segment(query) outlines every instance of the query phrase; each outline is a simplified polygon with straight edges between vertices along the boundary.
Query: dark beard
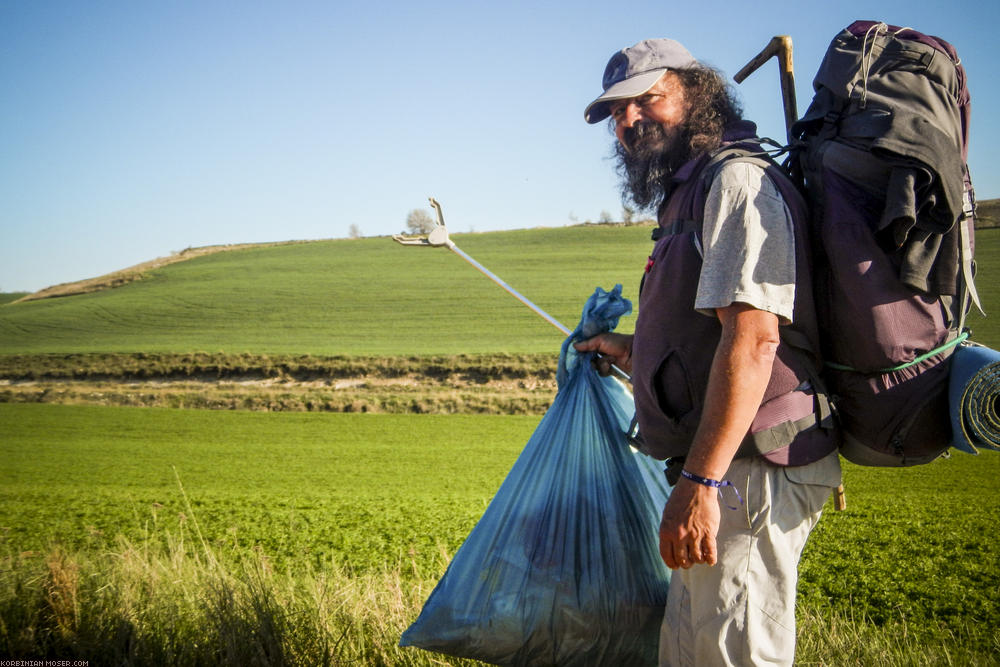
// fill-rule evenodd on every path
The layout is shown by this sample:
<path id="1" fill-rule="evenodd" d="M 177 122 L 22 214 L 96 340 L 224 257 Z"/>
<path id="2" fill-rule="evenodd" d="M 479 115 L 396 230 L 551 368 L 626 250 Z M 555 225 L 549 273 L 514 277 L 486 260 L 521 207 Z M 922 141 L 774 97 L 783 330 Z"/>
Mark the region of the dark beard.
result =
<path id="1" fill-rule="evenodd" d="M 669 133 L 660 123 L 643 121 L 625 130 L 624 139 L 628 149 L 619 142 L 615 142 L 614 154 L 617 159 L 617 170 L 621 179 L 622 198 L 633 202 L 638 210 L 655 210 L 667 195 L 671 177 L 680 167 L 691 159 L 692 153 L 687 130 L 682 126 Z"/>

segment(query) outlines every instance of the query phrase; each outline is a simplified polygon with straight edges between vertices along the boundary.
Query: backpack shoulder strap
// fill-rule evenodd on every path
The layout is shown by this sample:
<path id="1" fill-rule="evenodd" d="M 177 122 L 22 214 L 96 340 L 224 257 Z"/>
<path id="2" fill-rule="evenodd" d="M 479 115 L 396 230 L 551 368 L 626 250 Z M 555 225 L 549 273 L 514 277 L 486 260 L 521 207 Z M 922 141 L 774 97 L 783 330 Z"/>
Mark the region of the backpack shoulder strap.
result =
<path id="1" fill-rule="evenodd" d="M 780 145 L 770 139 L 744 140 L 724 147 L 712 154 L 696 176 L 701 186 L 695 191 L 694 210 L 703 210 L 708 193 L 716 176 L 723 166 L 731 162 L 743 162 L 753 164 L 761 168 L 772 180 L 778 177 L 774 170 L 788 178 L 788 173 L 774 158 L 788 151 L 789 147 Z M 665 227 L 657 227 L 652 234 L 652 240 L 656 241 L 663 236 L 692 232 L 701 235 L 700 217 L 699 220 L 678 220 Z M 764 144 L 775 146 L 775 150 L 765 149 Z"/>
<path id="2" fill-rule="evenodd" d="M 704 168 L 701 175 L 706 193 L 710 188 L 711 184 L 718 172 L 725 164 L 733 161 L 754 164 L 766 170 L 769 167 L 778 166 L 768 150 L 764 149 L 758 144 L 756 150 L 747 142 L 725 148 L 713 155 Z"/>
<path id="3" fill-rule="evenodd" d="M 725 163 L 732 161 L 749 163 L 761 167 L 767 176 L 773 180 L 783 176 L 793 184 L 793 189 L 782 189 L 775 183 L 784 198 L 791 192 L 799 197 L 802 208 L 806 211 L 806 204 L 790 175 L 774 158 L 772 152 L 761 147 L 755 150 L 745 145 L 722 150 L 710 160 L 702 173 L 706 195 L 715 176 Z M 813 361 L 820 358 L 819 352 L 803 333 L 788 327 L 780 327 L 779 332 L 781 340 L 793 348 L 805 353 L 808 359 L 813 382 L 819 393 L 825 394 L 825 387 L 820 377 L 819 366 Z M 788 147 L 779 147 L 778 155 L 787 151 Z"/>
<path id="4" fill-rule="evenodd" d="M 757 141 L 744 141 L 724 147 L 713 154 L 705 163 L 696 177 L 701 185 L 695 190 L 692 210 L 703 211 L 709 189 L 722 166 L 733 161 L 748 162 L 757 165 L 766 170 L 775 165 L 768 152 L 761 147 L 759 142 L 771 140 L 761 140 Z M 663 236 L 694 232 L 700 237 L 701 231 L 701 216 L 696 216 L 698 220 L 678 220 L 665 227 L 659 227 L 654 230 L 652 238 L 656 241 Z"/>

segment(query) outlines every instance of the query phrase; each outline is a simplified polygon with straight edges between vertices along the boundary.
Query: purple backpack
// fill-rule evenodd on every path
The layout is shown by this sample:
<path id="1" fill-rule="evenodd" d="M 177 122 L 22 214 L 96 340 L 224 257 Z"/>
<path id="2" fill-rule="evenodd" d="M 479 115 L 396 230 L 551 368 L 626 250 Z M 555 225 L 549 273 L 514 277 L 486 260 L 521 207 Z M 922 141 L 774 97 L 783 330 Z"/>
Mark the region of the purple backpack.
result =
<path id="1" fill-rule="evenodd" d="M 826 385 L 838 412 L 843 434 L 842 456 L 862 465 L 905 466 L 929 462 L 944 452 L 952 442 L 947 391 L 952 351 L 968 335 L 964 319 L 972 303 L 979 305 L 973 282 L 974 194 L 966 162 L 970 105 L 965 74 L 954 48 L 944 40 L 882 23 L 858 21 L 835 36 L 814 79 L 815 96 L 803 117 L 792 128 L 790 171 L 803 187 L 810 207 L 815 259 L 814 293 L 822 334 L 821 345 Z"/>

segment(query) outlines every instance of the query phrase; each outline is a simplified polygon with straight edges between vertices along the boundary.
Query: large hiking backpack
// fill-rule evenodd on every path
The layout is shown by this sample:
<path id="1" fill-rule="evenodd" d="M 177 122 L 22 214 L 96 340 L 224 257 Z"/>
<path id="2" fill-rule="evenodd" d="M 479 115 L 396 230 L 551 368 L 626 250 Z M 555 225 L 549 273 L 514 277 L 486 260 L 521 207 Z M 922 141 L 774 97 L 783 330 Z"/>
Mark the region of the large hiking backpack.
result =
<path id="1" fill-rule="evenodd" d="M 850 461 L 864 465 L 905 466 L 928 462 L 943 453 L 952 442 L 948 395 L 949 368 L 954 347 L 968 336 L 964 320 L 971 303 L 978 303 L 973 282 L 974 195 L 966 162 L 970 105 L 964 70 L 953 47 L 942 39 L 882 23 L 859 20 L 835 36 L 814 79 L 815 96 L 805 114 L 792 127 L 790 170 L 803 183 L 810 210 L 815 253 L 815 297 L 823 336 L 824 378 L 838 411 L 844 437 L 841 453 Z"/>

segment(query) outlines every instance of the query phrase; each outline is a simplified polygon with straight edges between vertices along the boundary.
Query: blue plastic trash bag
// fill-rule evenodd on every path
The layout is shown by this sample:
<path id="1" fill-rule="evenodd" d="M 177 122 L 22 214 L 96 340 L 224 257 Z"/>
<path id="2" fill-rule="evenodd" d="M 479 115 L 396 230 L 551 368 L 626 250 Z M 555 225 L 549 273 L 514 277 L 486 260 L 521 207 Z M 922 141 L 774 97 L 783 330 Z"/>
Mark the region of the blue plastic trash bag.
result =
<path id="1" fill-rule="evenodd" d="M 404 633 L 399 644 L 504 665 L 656 665 L 659 632 L 670 576 L 658 553 L 658 524 L 668 493 L 661 463 L 630 450 L 624 435 L 634 411 L 631 395 L 616 379 L 599 377 L 592 367 L 590 354 L 579 355 L 569 343 L 612 329 L 631 308 L 618 286 L 610 293 L 598 289 L 585 306 L 581 324 L 564 345 L 559 359 L 558 394 L 485 512 L 456 554 L 414 623 Z"/>
<path id="2" fill-rule="evenodd" d="M 952 446 L 962 451 L 978 454 L 977 446 L 1000 451 L 1000 415 L 997 410 L 997 400 L 1000 395 L 1000 352 L 981 345 L 963 344 L 954 352 L 949 379 L 949 394 L 953 439 Z"/>

